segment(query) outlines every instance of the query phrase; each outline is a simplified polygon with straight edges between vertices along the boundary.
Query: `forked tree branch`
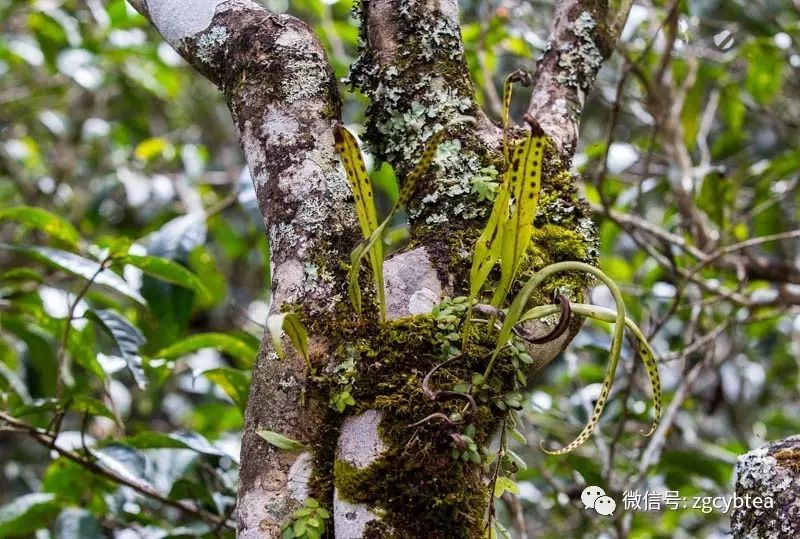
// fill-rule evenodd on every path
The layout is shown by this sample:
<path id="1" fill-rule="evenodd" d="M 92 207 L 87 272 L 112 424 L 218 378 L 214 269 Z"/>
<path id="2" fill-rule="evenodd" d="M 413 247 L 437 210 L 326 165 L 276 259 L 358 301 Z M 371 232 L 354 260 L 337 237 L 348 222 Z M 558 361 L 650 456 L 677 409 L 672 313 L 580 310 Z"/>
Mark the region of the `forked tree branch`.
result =
<path id="1" fill-rule="evenodd" d="M 345 279 L 339 262 L 346 260 L 358 237 L 349 191 L 334 152 L 332 126 L 340 120 L 340 103 L 332 70 L 319 41 L 306 24 L 291 16 L 273 14 L 251 0 L 132 0 L 133 4 L 194 67 L 219 86 L 227 98 L 253 178 L 260 207 L 270 237 L 276 305 L 300 307 L 321 317 L 345 296 Z M 361 9 L 365 46 L 351 78 L 370 98 L 366 137 L 377 157 L 390 161 L 401 176 L 411 168 L 426 140 L 458 114 L 476 117 L 475 127 L 451 133 L 444 144 L 451 150 L 449 159 L 437 160 L 435 171 L 409 211 L 413 236 L 419 247 L 392 257 L 385 266 L 389 315 L 395 318 L 428 312 L 445 293 L 463 289 L 466 275 L 450 263 L 454 256 L 468 258 L 469 236 L 460 247 L 447 241 L 457 230 L 480 230 L 489 201 L 480 201 L 472 191 L 472 179 L 493 167 L 497 176 L 502 172 L 501 131 L 477 107 L 461 40 L 456 0 L 362 0 Z M 253 373 L 243 442 L 238 524 L 240 537 L 278 537 L 281 524 L 307 493 L 307 480 L 312 465 L 310 455 L 275 451 L 255 434 L 264 428 L 304 442 L 316 438 L 326 405 L 305 392 L 307 372 L 299 357 L 279 363 L 265 340 Z M 576 143 L 580 108 L 602 62 L 613 49 L 616 31 L 609 31 L 608 3 L 594 0 L 566 0 L 559 2 L 551 49 L 541 60 L 531 110 L 568 162 Z M 364 414 L 346 421 L 339 443 L 340 457 L 346 458 L 354 441 L 379 456 L 381 445 L 375 415 Z M 360 537 L 357 528 L 339 528 L 352 515 L 336 512 L 336 537 Z M 566 344 L 566 339 L 539 351 L 551 358 Z M 321 356 L 327 357 L 325 342 L 316 342 Z M 573 195 L 568 186 L 562 197 L 569 204 Z M 553 189 L 548 178 L 544 178 L 545 189 Z"/>

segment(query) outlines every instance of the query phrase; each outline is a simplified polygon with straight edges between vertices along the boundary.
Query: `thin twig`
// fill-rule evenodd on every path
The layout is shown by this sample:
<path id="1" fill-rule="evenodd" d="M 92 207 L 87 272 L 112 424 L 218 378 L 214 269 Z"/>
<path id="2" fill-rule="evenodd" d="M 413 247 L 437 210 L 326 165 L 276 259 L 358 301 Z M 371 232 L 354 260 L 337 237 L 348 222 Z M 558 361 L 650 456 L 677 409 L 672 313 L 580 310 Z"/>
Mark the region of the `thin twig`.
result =
<path id="1" fill-rule="evenodd" d="M 149 486 L 129 479 L 88 459 L 76 452 L 64 449 L 56 444 L 54 436 L 7 414 L 0 410 L 0 419 L 30 439 L 47 448 L 55 451 L 60 455 L 93 473 L 121 485 L 128 487 L 145 496 L 179 510 L 184 513 L 209 523 L 231 529 L 235 528 L 234 524 L 229 522 L 224 518 L 198 508 L 181 501 L 170 499 Z"/>

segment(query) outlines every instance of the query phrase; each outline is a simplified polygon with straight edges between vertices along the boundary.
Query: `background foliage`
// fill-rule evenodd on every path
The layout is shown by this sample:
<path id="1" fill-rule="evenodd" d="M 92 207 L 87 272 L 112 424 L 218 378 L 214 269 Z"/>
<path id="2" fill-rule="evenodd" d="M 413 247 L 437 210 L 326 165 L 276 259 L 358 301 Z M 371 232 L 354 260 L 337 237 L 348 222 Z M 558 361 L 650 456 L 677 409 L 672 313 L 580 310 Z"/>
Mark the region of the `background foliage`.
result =
<path id="1" fill-rule="evenodd" d="M 0 536 L 152 538 L 225 534 L 235 499 L 239 435 L 249 376 L 268 310 L 269 253 L 249 178 L 221 95 L 183 62 L 123 0 L 0 0 L 0 414 Z M 627 305 L 659 353 L 668 409 L 664 429 L 648 440 L 637 434 L 646 420 L 646 380 L 628 359 L 596 436 L 577 454 L 550 458 L 536 448 L 541 439 L 568 440 L 581 426 L 598 391 L 611 328 L 588 324 L 567 352 L 538 377 L 525 409 L 528 445 L 515 448 L 529 464 L 517 477 L 521 494 L 504 496 L 504 519 L 517 536 L 714 537 L 728 530 L 727 515 L 697 510 L 622 512 L 606 519 L 584 512 L 578 495 L 585 484 L 600 484 L 620 502 L 623 490 L 678 490 L 682 496 L 731 496 L 735 455 L 800 430 L 798 226 L 800 105 L 800 8 L 789 0 L 695 0 L 679 2 L 636 2 L 618 52 L 605 68 L 587 104 L 576 168 L 601 230 L 601 267 L 622 285 Z M 532 69 L 547 40 L 551 1 L 487 0 L 460 3 L 467 55 L 481 103 L 492 117 L 499 118 L 498 92 L 504 75 L 516 68 Z M 325 44 L 340 78 L 357 53 L 357 31 L 347 0 L 295 0 L 290 11 L 312 24 Z M 366 102 L 343 88 L 346 121 L 359 125 Z M 385 168 L 373 175 L 388 208 L 396 194 L 393 176 Z M 592 299 L 605 306 L 611 299 L 599 288 Z M 476 179 L 475 190 L 491 196 L 491 187 Z M 289 2 L 269 0 L 270 9 L 287 10 Z M 402 225 L 390 237 L 402 245 Z"/>

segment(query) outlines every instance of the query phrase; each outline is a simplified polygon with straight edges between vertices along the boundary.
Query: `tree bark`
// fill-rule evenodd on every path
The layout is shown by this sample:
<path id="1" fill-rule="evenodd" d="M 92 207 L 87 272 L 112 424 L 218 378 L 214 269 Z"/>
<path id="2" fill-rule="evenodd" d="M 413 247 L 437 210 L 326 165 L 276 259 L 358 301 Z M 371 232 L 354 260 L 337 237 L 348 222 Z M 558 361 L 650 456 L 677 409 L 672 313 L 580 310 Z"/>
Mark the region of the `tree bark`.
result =
<path id="1" fill-rule="evenodd" d="M 277 537 L 293 511 L 312 493 L 325 505 L 332 500 L 335 537 L 348 539 L 369 536 L 419 537 L 423 514 L 392 518 L 394 503 L 408 503 L 441 520 L 423 534 L 432 537 L 476 534 L 491 499 L 478 467 L 458 464 L 460 476 L 453 481 L 450 455 L 405 455 L 394 446 L 398 437 L 427 451 L 443 447 L 437 429 L 424 428 L 419 435 L 403 429 L 408 407 L 385 403 L 416 396 L 421 379 L 430 366 L 425 350 L 438 345 L 431 340 L 431 310 L 445 297 L 466 292 L 472 247 L 492 203 L 475 195 L 472 180 L 481 174 L 498 180 L 503 168 L 501 130 L 477 107 L 461 41 L 457 0 L 363 0 L 360 4 L 363 46 L 349 79 L 370 98 L 365 139 L 376 157 L 392 164 L 401 179 L 413 166 L 427 140 L 457 116 L 473 116 L 474 126 L 449 131 L 430 175 L 408 210 L 412 237 L 410 247 L 386 260 L 384 267 L 389 323 L 373 325 L 369 336 L 352 324 L 343 263 L 360 237 L 351 196 L 333 146 L 333 126 L 341 120 L 337 85 L 321 44 L 306 24 L 291 16 L 274 14 L 250 0 L 131 0 L 175 49 L 225 93 L 252 176 L 271 245 L 276 309 L 300 310 L 310 327 L 313 362 L 322 372 L 335 366 L 348 346 L 360 349 L 357 383 L 366 399 L 350 417 L 340 418 L 328 408 L 327 394 L 311 380 L 304 361 L 295 355 L 281 362 L 264 338 L 252 378 L 243 438 L 237 519 L 240 537 Z M 585 204 L 577 198 L 568 166 L 575 150 L 582 106 L 599 68 L 611 52 L 630 3 L 612 6 L 601 0 L 565 0 L 557 4 L 550 46 L 539 61 L 529 110 L 556 146 L 545 166 L 531 271 L 546 264 L 569 259 L 596 260 L 596 234 Z M 313 450 L 297 453 L 276 450 L 255 434 L 269 429 L 306 443 Z M 531 349 L 540 369 L 563 349 L 580 324 L 573 324 L 572 331 L 557 341 Z M 491 405 L 481 405 L 485 438 L 493 436 L 504 420 Z M 371 497 L 353 500 L 351 479 L 359 475 L 379 484 Z M 439 510 L 415 491 L 436 491 Z M 397 474 L 366 476 L 368 470 L 385 470 L 389 459 Z M 428 477 L 404 473 L 421 462 Z M 389 359 L 399 347 L 418 357 Z M 384 394 L 367 388 L 373 380 L 383 381 Z M 588 282 L 576 281 L 572 293 L 580 296 Z M 393 362 L 411 371 L 386 374 Z M 391 384 L 403 386 L 401 394 L 387 390 Z M 568 236 L 571 248 L 562 247 Z"/>
<path id="2" fill-rule="evenodd" d="M 800 533 L 800 507 L 797 502 L 800 491 L 800 435 L 771 443 L 740 456 L 736 468 L 736 486 L 735 493 L 738 500 L 731 513 L 731 531 L 734 538 L 741 539 L 755 537 L 797 537 Z"/>

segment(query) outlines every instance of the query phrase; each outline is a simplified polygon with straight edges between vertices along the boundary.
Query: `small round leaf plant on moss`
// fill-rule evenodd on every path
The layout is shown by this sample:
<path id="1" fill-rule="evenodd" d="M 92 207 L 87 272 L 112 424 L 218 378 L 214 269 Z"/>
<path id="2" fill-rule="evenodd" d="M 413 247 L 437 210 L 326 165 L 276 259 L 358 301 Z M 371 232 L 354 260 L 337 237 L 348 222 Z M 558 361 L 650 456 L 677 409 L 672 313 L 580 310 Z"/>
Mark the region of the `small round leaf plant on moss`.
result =
<path id="1" fill-rule="evenodd" d="M 560 449 L 541 449 L 550 455 L 563 455 L 581 446 L 592 434 L 606 405 L 621 353 L 626 328 L 631 332 L 637 356 L 642 360 L 652 389 L 655 419 L 645 435 L 654 433 L 662 410 L 661 391 L 655 354 L 638 327 L 625 313 L 623 298 L 615 282 L 595 266 L 579 261 L 561 261 L 533 270 L 530 255 L 545 158 L 552 145 L 534 118 L 526 115 L 527 131 L 513 138 L 509 131 L 509 108 L 513 83 L 530 84 L 530 75 L 518 71 L 507 77 L 503 99 L 503 151 L 505 169 L 484 229 L 474 244 L 467 297 L 445 298 L 428 314 L 387 322 L 383 287 L 383 232 L 395 212 L 410 201 L 434 160 L 445 130 L 466 119 L 457 118 L 430 138 L 415 168 L 405 177 L 398 201 L 383 222 L 379 223 L 365 162 L 354 136 L 342 127 L 336 127 L 335 142 L 351 187 L 364 240 L 351 252 L 348 295 L 358 318 L 339 328 L 315 328 L 314 334 L 347 333 L 336 353 L 337 366 L 314 379 L 328 392 L 333 415 L 374 410 L 386 412 L 379 431 L 389 447 L 379 460 L 363 470 L 341 461 L 312 481 L 312 497 L 284 527 L 284 537 L 316 537 L 324 531 L 325 519 L 317 505 L 333 479 L 339 496 L 380 508 L 382 518 L 367 525 L 370 538 L 392 528 L 383 523 L 411 513 L 425 531 L 432 503 L 439 512 L 454 511 L 464 528 L 452 531 L 457 536 L 508 536 L 495 517 L 493 499 L 519 489 L 511 476 L 527 466 L 508 446 L 508 437 L 526 443 L 517 428 L 528 376 L 542 366 L 530 353 L 538 346 L 562 337 L 579 317 L 614 323 L 609 360 L 600 393 L 588 422 L 574 440 Z M 307 338 L 298 316 L 281 316 L 268 325 L 277 345 L 282 327 L 310 366 Z M 366 258 L 372 271 L 377 316 L 372 321 L 362 307 L 361 266 Z M 616 308 L 612 310 L 579 302 L 585 289 L 598 280 L 610 290 Z M 387 496 L 386 484 L 428 485 L 429 492 Z M 553 330 L 536 336 L 525 323 L 559 316 Z M 407 452 L 415 451 L 426 466 L 408 462 Z M 436 475 L 435 465 L 451 467 L 451 474 Z M 499 449 L 488 449 L 499 427 Z M 276 433 L 263 433 L 264 437 L 275 444 Z M 279 448 L 292 445 L 281 437 Z M 439 491 L 448 493 L 447 499 L 436 498 Z M 446 476 L 454 485 L 441 485 Z"/>

